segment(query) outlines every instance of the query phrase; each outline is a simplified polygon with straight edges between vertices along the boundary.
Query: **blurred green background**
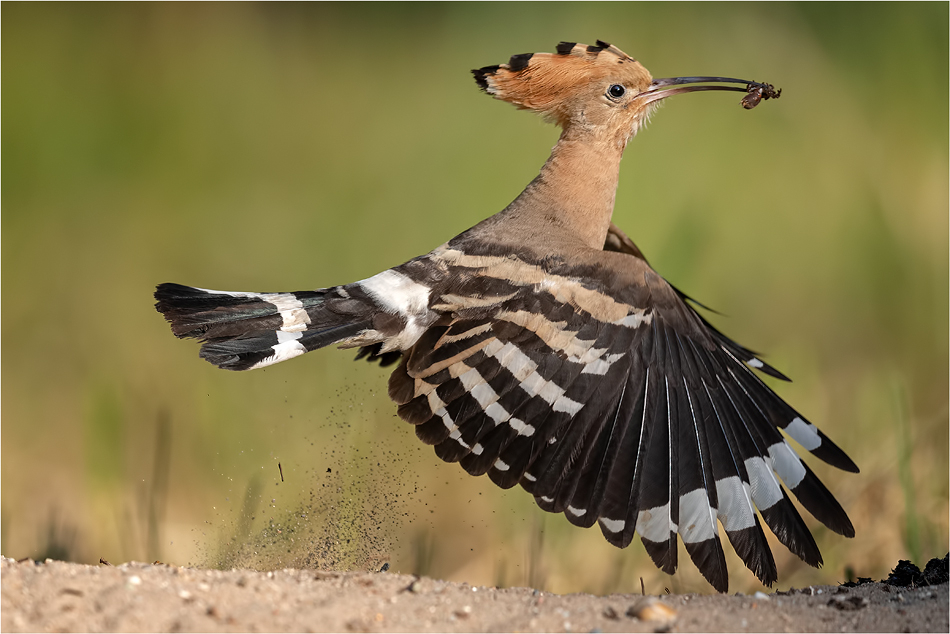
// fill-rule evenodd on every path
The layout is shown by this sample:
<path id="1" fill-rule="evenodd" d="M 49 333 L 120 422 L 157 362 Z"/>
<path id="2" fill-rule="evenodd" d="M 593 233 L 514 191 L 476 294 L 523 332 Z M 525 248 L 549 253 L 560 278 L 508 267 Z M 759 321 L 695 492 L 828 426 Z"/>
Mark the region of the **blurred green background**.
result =
<path id="1" fill-rule="evenodd" d="M 195 343 L 177 341 L 152 306 L 153 286 L 166 280 L 219 289 L 269 291 L 306 289 L 358 280 L 427 251 L 504 206 L 534 177 L 558 135 L 552 126 L 479 93 L 468 69 L 504 62 L 514 53 L 552 51 L 559 40 L 614 42 L 659 76 L 723 75 L 771 81 L 784 90 L 781 100 L 747 113 L 732 94 L 714 93 L 671 98 L 627 150 L 614 217 L 666 278 L 723 314 L 712 321 L 795 379 L 777 390 L 845 449 L 863 469 L 860 475 L 844 474 L 809 461 L 850 513 L 858 533 L 853 541 L 831 534 L 809 517 L 825 558 L 824 570 L 812 570 L 776 546 L 781 588 L 842 581 L 848 573 L 881 579 L 901 557 L 923 562 L 948 551 L 948 4 L 752 4 L 38 4 L 4 3 L 2 27 L 2 553 L 13 558 L 54 556 L 82 562 L 141 560 L 212 566 L 371 568 L 380 565 L 477 584 L 534 585 L 553 591 L 638 591 L 643 576 L 648 591 L 709 591 L 681 547 L 681 571 L 673 579 L 655 570 L 638 541 L 622 552 L 606 544 L 596 529 L 584 531 L 539 510 L 521 489 L 506 491 L 440 462 L 397 417 L 386 396 L 387 371 L 351 360 L 353 351 L 326 350 L 263 371 L 226 374 L 199 360 Z M 755 590 L 760 586 L 731 552 L 732 590 Z"/>

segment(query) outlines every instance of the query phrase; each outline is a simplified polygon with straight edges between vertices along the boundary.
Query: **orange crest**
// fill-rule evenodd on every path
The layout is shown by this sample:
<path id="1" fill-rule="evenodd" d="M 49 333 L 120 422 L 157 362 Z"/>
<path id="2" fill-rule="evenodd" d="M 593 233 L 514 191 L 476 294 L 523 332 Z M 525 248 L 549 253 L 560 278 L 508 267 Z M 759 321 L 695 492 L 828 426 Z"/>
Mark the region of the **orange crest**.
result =
<path id="1" fill-rule="evenodd" d="M 595 47 L 566 41 L 557 45 L 555 54 L 548 53 L 522 54 L 512 56 L 507 64 L 485 67 L 472 71 L 480 87 L 494 97 L 513 104 L 522 109 L 533 110 L 562 125 L 567 122 L 579 99 L 589 99 L 599 92 L 604 93 L 610 85 L 616 83 L 639 92 L 646 90 L 652 80 L 650 73 L 639 63 L 616 47 L 598 40 Z"/>

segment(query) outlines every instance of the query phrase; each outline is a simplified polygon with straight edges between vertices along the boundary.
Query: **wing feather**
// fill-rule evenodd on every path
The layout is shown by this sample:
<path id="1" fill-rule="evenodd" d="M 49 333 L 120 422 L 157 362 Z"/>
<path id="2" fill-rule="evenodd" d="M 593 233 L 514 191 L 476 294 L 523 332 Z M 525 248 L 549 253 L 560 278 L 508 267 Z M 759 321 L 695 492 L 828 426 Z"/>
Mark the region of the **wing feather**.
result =
<path id="1" fill-rule="evenodd" d="M 433 293 L 432 308 L 443 311 L 399 364 L 389 385 L 402 417 L 416 425 L 417 436 L 434 447 L 439 457 L 507 488 L 520 483 L 545 511 L 563 512 L 571 523 L 584 527 L 598 523 L 608 542 L 625 548 L 636 532 L 656 565 L 671 575 L 676 569 L 679 538 L 703 575 L 721 592 L 727 589 L 728 577 L 719 524 L 745 565 L 767 586 L 776 580 L 776 566 L 756 511 L 783 544 L 809 564 L 821 565 L 821 557 L 812 535 L 786 493 L 786 486 L 815 517 L 840 534 L 853 535 L 853 528 L 840 504 L 785 441 L 782 430 L 822 460 L 850 471 L 854 463 L 816 428 L 783 402 L 754 372 L 785 378 L 750 351 L 720 334 L 686 302 L 687 298 L 648 269 L 619 286 L 596 266 L 573 269 L 559 261 L 540 275 L 541 263 L 520 278 L 489 281 L 490 292 L 478 291 L 480 278 L 491 278 L 493 262 L 508 274 L 514 270 L 511 257 L 466 258 L 456 253 L 453 262 L 464 269 L 448 295 Z"/>

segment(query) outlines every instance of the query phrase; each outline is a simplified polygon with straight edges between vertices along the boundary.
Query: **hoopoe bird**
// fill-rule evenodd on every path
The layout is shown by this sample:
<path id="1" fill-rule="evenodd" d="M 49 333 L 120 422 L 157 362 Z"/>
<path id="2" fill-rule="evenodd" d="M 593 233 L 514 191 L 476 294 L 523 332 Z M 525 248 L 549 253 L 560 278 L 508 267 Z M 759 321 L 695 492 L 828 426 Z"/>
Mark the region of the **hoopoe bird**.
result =
<path id="1" fill-rule="evenodd" d="M 562 128 L 560 138 L 539 174 L 509 206 L 426 254 L 356 283 L 309 291 L 269 293 L 215 291 L 165 283 L 156 288 L 157 309 L 170 323 L 175 336 L 201 339 L 200 357 L 223 369 L 242 370 L 266 367 L 332 344 L 360 350 L 356 357 L 393 365 L 388 391 L 400 415 L 440 457 L 505 488 L 520 484 L 546 512 L 563 513 L 575 526 L 590 527 L 596 523 L 609 543 L 624 549 L 637 533 L 655 565 L 672 575 L 677 567 L 678 535 L 702 575 L 720 592 L 728 590 L 728 573 L 717 521 L 743 562 L 765 586 L 777 581 L 776 565 L 758 517 L 790 551 L 814 567 L 823 563 L 815 540 L 786 491 L 829 529 L 850 538 L 855 532 L 846 512 L 786 440 L 783 432 L 816 457 L 844 471 L 858 472 L 857 466 L 840 448 L 771 390 L 755 372 L 786 380 L 781 373 L 718 331 L 693 308 L 688 297 L 656 274 L 635 244 L 611 222 L 622 154 L 661 99 L 687 92 L 716 89 L 746 92 L 741 104 L 748 109 L 779 94 L 771 85 L 731 78 L 693 77 L 654 79 L 642 65 L 612 45 L 599 41 L 593 46 L 562 42 L 554 53 L 516 54 L 505 64 L 473 70 L 476 82 L 489 96 L 538 113 Z"/>

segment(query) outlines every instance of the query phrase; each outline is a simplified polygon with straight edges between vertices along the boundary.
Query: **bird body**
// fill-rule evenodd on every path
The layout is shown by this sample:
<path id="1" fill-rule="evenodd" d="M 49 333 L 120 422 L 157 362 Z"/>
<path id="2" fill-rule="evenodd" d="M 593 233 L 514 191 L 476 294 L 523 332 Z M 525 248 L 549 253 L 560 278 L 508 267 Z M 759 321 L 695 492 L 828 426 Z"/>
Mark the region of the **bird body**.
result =
<path id="1" fill-rule="evenodd" d="M 354 284 L 292 293 L 221 292 L 163 283 L 156 291 L 157 308 L 171 322 L 174 335 L 202 339 L 201 356 L 221 368 L 239 370 L 268 366 L 331 344 L 360 349 L 358 356 L 396 365 L 388 385 L 399 414 L 440 457 L 507 488 L 520 483 L 544 510 L 562 513 L 576 526 L 599 525 L 608 542 L 626 548 L 636 532 L 656 564 L 672 575 L 677 566 L 677 534 L 703 575 L 721 592 L 727 589 L 726 567 L 717 522 L 747 566 L 768 586 L 778 577 L 759 515 L 783 544 L 812 566 L 822 564 L 816 543 L 781 483 L 820 521 L 848 537 L 855 533 L 845 511 L 785 440 L 782 431 L 817 457 L 847 471 L 858 471 L 849 457 L 763 383 L 754 371 L 786 377 L 712 327 L 688 302 L 688 298 L 661 278 L 611 218 L 623 151 L 661 98 L 694 90 L 735 90 L 756 96 L 754 102 L 779 96 L 769 85 L 725 78 L 694 77 L 653 80 L 647 69 L 615 47 L 598 41 L 596 46 L 562 42 L 554 54 L 516 55 L 506 64 L 473 70 L 478 85 L 494 97 L 540 114 L 562 127 L 561 137 L 538 175 L 508 207 L 426 254 Z M 745 89 L 707 83 L 746 83 Z"/>

